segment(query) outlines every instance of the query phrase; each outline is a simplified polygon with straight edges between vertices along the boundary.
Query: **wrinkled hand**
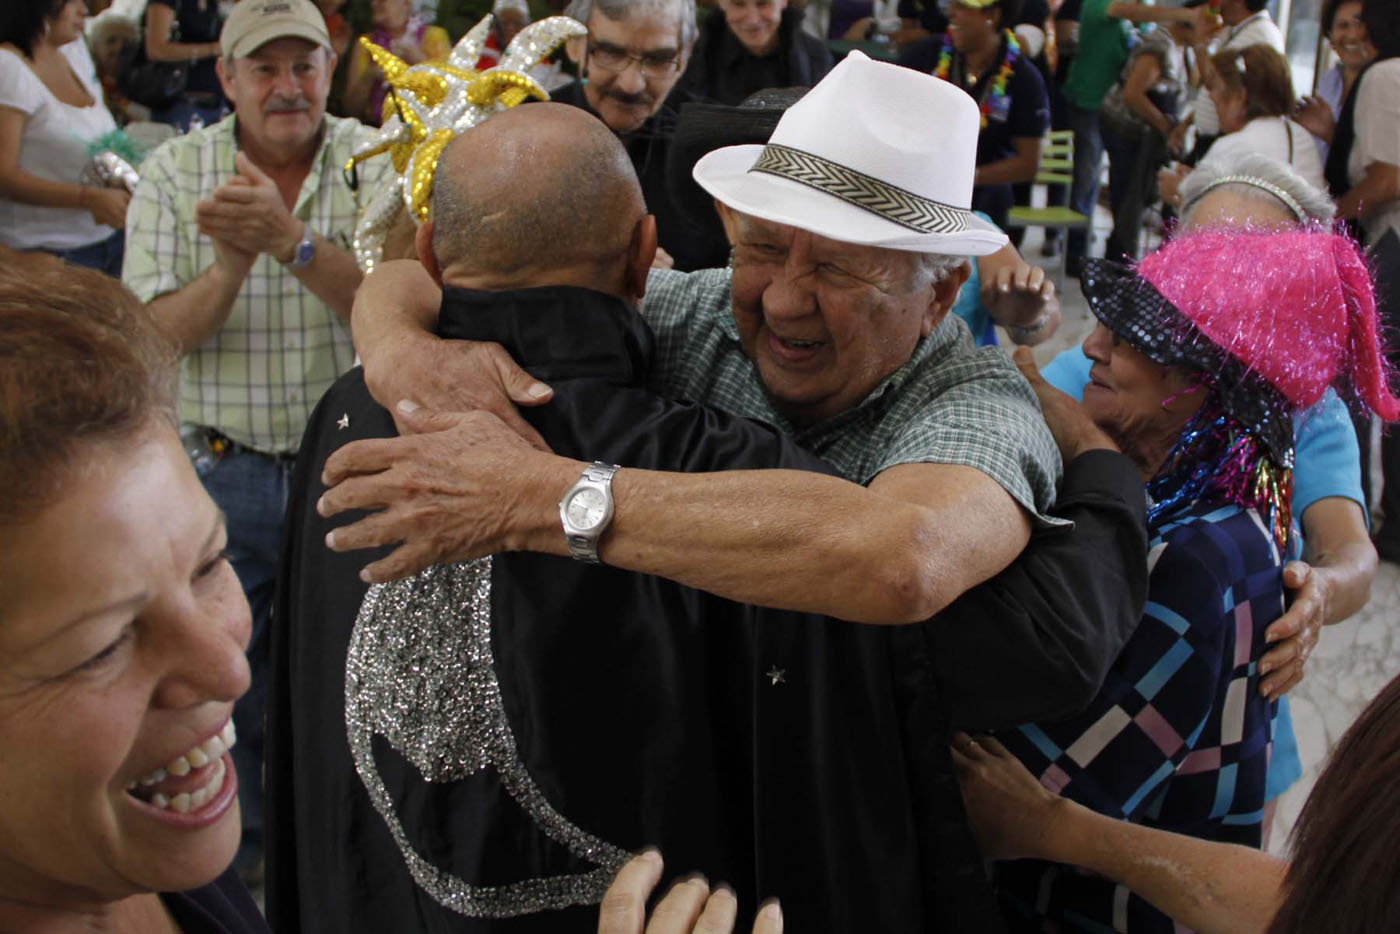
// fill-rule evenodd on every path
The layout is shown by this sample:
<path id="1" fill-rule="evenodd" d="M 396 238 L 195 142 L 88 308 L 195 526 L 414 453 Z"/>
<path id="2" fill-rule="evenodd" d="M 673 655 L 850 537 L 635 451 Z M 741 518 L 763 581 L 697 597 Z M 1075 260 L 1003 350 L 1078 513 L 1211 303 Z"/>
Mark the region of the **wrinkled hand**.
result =
<path id="1" fill-rule="evenodd" d="M 1053 281 L 1046 277 L 1043 268 L 1023 261 L 1013 266 L 1007 265 L 998 267 L 995 276 L 981 285 L 981 302 L 996 323 L 1006 328 L 1011 337 L 1017 344 L 1034 345 L 1052 336 L 1060 323 L 1060 304 Z"/>
<path id="2" fill-rule="evenodd" d="M 412 399 L 432 410 L 457 412 L 482 411 L 494 415 L 528 443 L 541 450 L 549 450 L 542 437 L 518 412 L 515 405 L 535 406 L 549 402 L 553 390 L 521 368 L 499 344 L 440 339 L 425 333 L 416 333 L 397 343 L 361 351 L 367 387 L 377 402 L 394 413 L 401 434 L 406 427 L 399 419 L 395 403 L 402 399 Z"/>
<path id="3" fill-rule="evenodd" d="M 520 530 L 538 519 L 525 504 L 531 491 L 528 458 L 553 458 L 533 448 L 496 417 L 486 412 L 451 413 L 433 412 L 402 401 L 396 418 L 412 432 L 396 438 L 353 441 L 328 457 L 322 477 L 328 488 L 316 505 L 324 518 L 355 509 L 375 510 L 371 515 L 329 533 L 325 544 L 335 552 L 398 544 L 398 549 L 363 569 L 360 578 L 373 584 L 408 576 L 435 564 L 465 560 L 521 547 Z"/>
<path id="4" fill-rule="evenodd" d="M 1052 839 L 1064 802 L 1041 785 L 1024 766 L 993 737 L 981 735 L 975 739 L 961 732 L 953 735 L 952 758 L 971 826 L 986 858 L 1002 860 L 1046 857 L 1046 842 Z"/>
<path id="5" fill-rule="evenodd" d="M 1293 112 L 1293 119 L 1316 137 L 1326 142 L 1331 143 L 1335 128 L 1335 121 L 1330 106 L 1322 98 L 1314 96 L 1305 96 L 1298 101 Z"/>
<path id="6" fill-rule="evenodd" d="M 84 190 L 83 202 L 90 214 L 97 223 L 120 230 L 124 228 L 130 196 L 124 189 L 91 187 Z"/>
<path id="7" fill-rule="evenodd" d="M 1014 353 L 1012 358 L 1037 395 L 1046 422 L 1066 464 L 1070 463 L 1081 454 L 1094 449 L 1118 450 L 1117 446 L 1087 415 L 1080 404 L 1067 394 L 1049 385 L 1037 369 L 1032 352 L 1028 348 L 1020 347 Z"/>
<path id="8" fill-rule="evenodd" d="M 659 269 L 674 269 L 674 259 L 667 251 L 658 246 L 650 268 Z"/>
<path id="9" fill-rule="evenodd" d="M 645 911 L 646 901 L 660 879 L 663 866 L 662 857 L 654 850 L 648 850 L 634 857 L 625 864 L 605 895 L 601 905 L 598 930 L 600 934 L 663 934 L 731 934 L 737 914 L 737 901 L 732 891 L 725 887 L 711 888 L 701 876 L 691 876 L 677 881 L 657 905 L 648 923 Z M 781 934 L 782 918 L 777 902 L 773 900 L 761 907 L 753 927 L 754 934 Z"/>
<path id="10" fill-rule="evenodd" d="M 1286 612 L 1266 629 L 1265 641 L 1274 645 L 1259 659 L 1260 694 L 1269 700 L 1276 700 L 1297 685 L 1303 677 L 1306 660 L 1315 647 L 1328 615 L 1331 592 L 1331 578 L 1325 570 L 1300 561 L 1292 561 L 1284 566 L 1283 581 L 1286 589 L 1291 592 L 1292 600 Z"/>
<path id="11" fill-rule="evenodd" d="M 239 175 L 214 191 L 212 199 L 197 203 L 195 207 L 196 224 L 201 233 L 215 240 L 221 240 L 247 253 L 267 253 L 282 262 L 290 261 L 301 238 L 303 226 L 289 211 L 276 184 L 243 153 L 235 153 L 235 166 Z"/>

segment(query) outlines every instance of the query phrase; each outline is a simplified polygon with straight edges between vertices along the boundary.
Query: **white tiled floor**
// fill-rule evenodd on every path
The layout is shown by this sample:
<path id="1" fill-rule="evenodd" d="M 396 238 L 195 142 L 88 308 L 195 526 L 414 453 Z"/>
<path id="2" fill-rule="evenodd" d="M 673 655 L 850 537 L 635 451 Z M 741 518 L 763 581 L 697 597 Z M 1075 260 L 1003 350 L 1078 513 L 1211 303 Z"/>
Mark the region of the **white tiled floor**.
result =
<path id="1" fill-rule="evenodd" d="M 1270 851 L 1285 854 L 1290 831 L 1331 749 L 1364 707 L 1389 680 L 1400 674 L 1400 566 L 1382 562 L 1374 581 L 1370 603 L 1352 618 L 1326 629 L 1308 663 L 1305 679 L 1291 694 L 1295 727 L 1305 776 L 1278 800 L 1270 842 Z M 1055 336 L 1036 350 L 1036 359 L 1042 364 L 1061 350 L 1078 343 L 1092 330 L 1094 319 L 1088 311 L 1076 280 L 1068 279 L 1061 294 L 1063 323 Z M 1022 249 L 1029 259 L 1051 267 L 1057 261 L 1040 259 L 1041 233 L 1031 230 Z M 1101 206 L 1095 223 L 1100 245 L 1107 226 L 1107 212 Z"/>

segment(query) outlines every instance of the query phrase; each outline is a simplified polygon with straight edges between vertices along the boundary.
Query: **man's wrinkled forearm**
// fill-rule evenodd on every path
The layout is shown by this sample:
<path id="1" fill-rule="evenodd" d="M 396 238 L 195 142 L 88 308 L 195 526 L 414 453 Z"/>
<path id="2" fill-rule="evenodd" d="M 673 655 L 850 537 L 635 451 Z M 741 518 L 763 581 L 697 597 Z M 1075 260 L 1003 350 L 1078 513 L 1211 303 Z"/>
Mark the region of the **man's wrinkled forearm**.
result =
<path id="1" fill-rule="evenodd" d="M 782 469 L 686 474 L 623 468 L 612 480 L 617 516 L 599 546 L 604 564 L 663 577 L 737 602 L 827 615 L 851 621 L 888 624 L 912 623 L 932 615 L 973 584 L 988 551 L 1018 545 L 1014 528 L 983 493 L 971 496 L 965 515 L 926 507 L 833 477 Z M 535 517 L 555 505 L 578 475 L 542 473 L 515 486 L 534 490 L 522 514 Z M 553 523 L 542 534 L 523 543 L 528 549 L 562 553 L 563 541 L 555 509 Z M 1029 524 L 1013 503 L 1009 508 L 1013 520 Z M 525 533 L 536 521 L 527 518 L 515 532 Z"/>
<path id="2" fill-rule="evenodd" d="M 407 397 L 405 386 L 395 383 L 395 376 L 412 380 L 414 372 L 413 359 L 422 357 L 414 351 L 428 350 L 440 342 L 433 334 L 441 301 L 441 290 L 418 262 L 408 260 L 384 262 L 362 280 L 354 297 L 351 319 L 352 340 L 365 370 L 366 383 L 376 401 L 389 410 L 402 398 Z M 430 404 L 432 400 L 420 397 L 419 402 Z"/>
<path id="3" fill-rule="evenodd" d="M 158 296 L 149 303 L 149 308 L 159 324 L 180 347 L 181 356 L 187 355 L 202 345 L 220 329 L 228 318 L 243 282 L 216 264 L 207 269 L 187 285 L 177 291 Z"/>

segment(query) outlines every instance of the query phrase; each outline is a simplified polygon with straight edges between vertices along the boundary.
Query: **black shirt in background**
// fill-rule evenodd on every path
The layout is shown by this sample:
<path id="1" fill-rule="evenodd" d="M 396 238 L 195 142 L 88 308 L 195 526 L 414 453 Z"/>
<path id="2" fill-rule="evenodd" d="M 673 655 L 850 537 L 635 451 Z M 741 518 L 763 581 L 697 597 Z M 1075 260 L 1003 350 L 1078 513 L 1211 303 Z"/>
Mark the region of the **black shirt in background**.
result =
<path id="1" fill-rule="evenodd" d="M 794 7 L 788 7 L 783 12 L 778 29 L 778 43 L 773 52 L 764 56 L 753 56 L 729 28 L 722 12 L 717 9 L 704 20 L 689 63 L 680 84 L 692 93 L 707 100 L 733 106 L 759 91 L 772 88 L 812 87 L 833 67 L 833 59 L 825 43 L 802 30 L 802 13 Z"/>
<path id="2" fill-rule="evenodd" d="M 217 0 L 149 0 L 149 4 L 158 4 L 171 8 L 174 14 L 173 21 L 172 40 L 183 43 L 206 43 L 219 41 L 222 25 L 222 18 Z M 189 69 L 187 92 L 222 94 L 215 67 L 215 57 L 204 57 L 195 62 Z"/>

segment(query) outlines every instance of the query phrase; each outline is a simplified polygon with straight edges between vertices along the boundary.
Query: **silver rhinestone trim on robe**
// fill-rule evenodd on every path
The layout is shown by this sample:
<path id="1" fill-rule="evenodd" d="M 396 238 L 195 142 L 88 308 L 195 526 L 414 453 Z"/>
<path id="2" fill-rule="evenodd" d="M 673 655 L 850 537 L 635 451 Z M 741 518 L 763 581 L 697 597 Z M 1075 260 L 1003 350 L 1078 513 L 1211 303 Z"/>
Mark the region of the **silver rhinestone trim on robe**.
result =
<path id="1" fill-rule="evenodd" d="M 503 918 L 600 902 L 609 883 L 630 854 L 576 827 L 550 805 L 521 762 L 503 704 L 491 647 L 491 559 L 433 567 L 408 579 L 369 588 L 351 635 L 346 671 L 346 723 L 348 740 L 356 768 L 374 806 L 383 817 L 416 883 L 442 906 L 469 917 Z M 463 779 L 492 767 L 504 787 L 541 830 L 576 857 L 600 867 L 585 873 L 523 880 L 501 886 L 475 886 L 434 866 L 412 847 L 373 759 L 372 738 L 377 733 L 421 771 L 427 781 L 444 783 Z"/>

